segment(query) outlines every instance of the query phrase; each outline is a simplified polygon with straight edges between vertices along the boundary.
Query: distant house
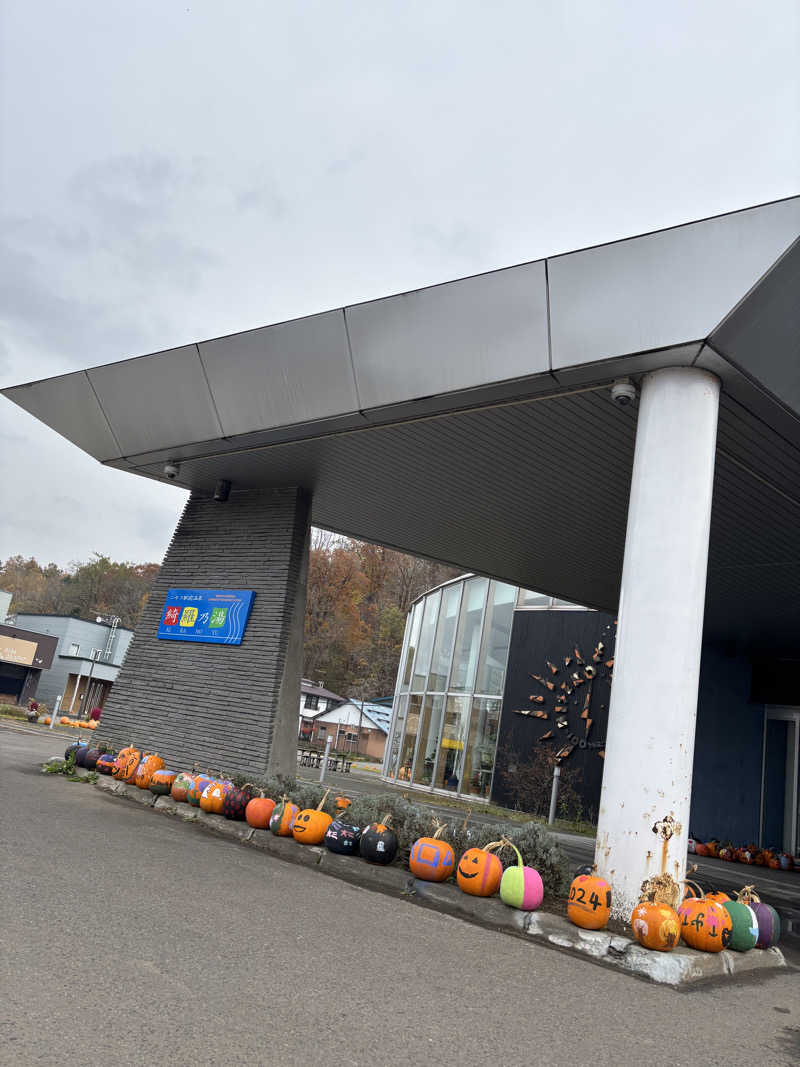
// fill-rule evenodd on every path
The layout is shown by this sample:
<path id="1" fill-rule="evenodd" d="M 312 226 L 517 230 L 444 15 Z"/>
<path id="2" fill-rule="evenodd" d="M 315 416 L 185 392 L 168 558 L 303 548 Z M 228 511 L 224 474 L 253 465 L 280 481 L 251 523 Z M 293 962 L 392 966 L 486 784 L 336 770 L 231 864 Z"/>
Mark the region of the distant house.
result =
<path id="1" fill-rule="evenodd" d="M 330 735 L 332 739 L 332 750 L 342 752 L 359 752 L 379 761 L 383 761 L 391 717 L 391 708 L 365 701 L 351 700 L 337 705 L 326 711 L 318 713 L 313 719 L 311 732 L 308 738 L 312 743 L 325 744 Z"/>
<path id="2" fill-rule="evenodd" d="M 318 714 L 345 702 L 345 698 L 326 689 L 321 681 L 316 683 L 308 679 L 303 678 L 301 682 L 298 734 L 300 741 L 311 739 L 313 719 Z"/>
<path id="3" fill-rule="evenodd" d="M 87 710 L 97 706 L 102 707 L 118 674 L 128 647 L 133 637 L 133 631 L 118 625 L 81 619 L 73 616 L 34 614 L 19 612 L 12 616 L 15 626 L 23 627 L 58 640 L 51 668 L 41 672 L 35 696 L 53 709 L 57 696 L 61 694 L 61 711 L 68 715 L 77 715 L 82 708 Z"/>

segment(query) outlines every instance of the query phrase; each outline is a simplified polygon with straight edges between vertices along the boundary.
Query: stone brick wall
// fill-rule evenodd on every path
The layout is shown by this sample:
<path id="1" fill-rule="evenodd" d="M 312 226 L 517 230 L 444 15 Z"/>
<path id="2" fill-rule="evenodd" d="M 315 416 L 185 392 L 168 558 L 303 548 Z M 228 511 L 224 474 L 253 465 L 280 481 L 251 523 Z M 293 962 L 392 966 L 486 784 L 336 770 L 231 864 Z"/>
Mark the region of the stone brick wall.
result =
<path id="1" fill-rule="evenodd" d="M 257 775 L 294 772 L 300 686 L 309 528 L 309 498 L 301 489 L 282 489 L 232 492 L 227 502 L 217 502 L 204 494 L 191 494 L 174 534 L 117 681 L 107 701 L 97 736 L 119 745 L 131 742 L 161 754 L 174 769 L 189 767 L 196 761 L 204 768 Z M 233 646 L 160 640 L 156 636 L 168 588 L 251 589 L 257 592 L 241 646 Z"/>

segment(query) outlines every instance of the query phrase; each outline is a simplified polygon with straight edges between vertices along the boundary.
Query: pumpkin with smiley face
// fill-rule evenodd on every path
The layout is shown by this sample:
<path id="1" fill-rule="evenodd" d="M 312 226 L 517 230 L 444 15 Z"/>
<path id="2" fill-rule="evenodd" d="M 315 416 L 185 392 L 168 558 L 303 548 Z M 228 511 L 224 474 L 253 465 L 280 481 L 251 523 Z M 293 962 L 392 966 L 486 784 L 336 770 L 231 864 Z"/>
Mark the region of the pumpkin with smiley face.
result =
<path id="1" fill-rule="evenodd" d="M 380 822 L 370 824 L 363 830 L 359 844 L 361 856 L 369 862 L 378 865 L 388 865 L 393 861 L 397 853 L 399 843 L 397 836 L 389 825 L 389 815 L 385 815 Z"/>
<path id="2" fill-rule="evenodd" d="M 474 847 L 466 850 L 460 858 L 456 872 L 456 880 L 459 887 L 465 894 L 482 897 L 490 897 L 499 890 L 503 872 L 503 865 L 496 853 L 503 845 L 502 841 L 489 843 L 485 848 Z"/>
<path id="3" fill-rule="evenodd" d="M 115 767 L 112 775 L 118 780 L 125 782 L 132 782 L 134 778 L 141 759 L 141 752 L 131 745 L 120 751 L 115 762 Z"/>
<path id="4" fill-rule="evenodd" d="M 323 842 L 326 833 L 332 821 L 332 817 L 322 810 L 330 790 L 326 790 L 316 809 L 305 809 L 299 812 L 292 825 L 292 833 L 295 839 L 301 843 L 311 845 L 317 845 Z"/>

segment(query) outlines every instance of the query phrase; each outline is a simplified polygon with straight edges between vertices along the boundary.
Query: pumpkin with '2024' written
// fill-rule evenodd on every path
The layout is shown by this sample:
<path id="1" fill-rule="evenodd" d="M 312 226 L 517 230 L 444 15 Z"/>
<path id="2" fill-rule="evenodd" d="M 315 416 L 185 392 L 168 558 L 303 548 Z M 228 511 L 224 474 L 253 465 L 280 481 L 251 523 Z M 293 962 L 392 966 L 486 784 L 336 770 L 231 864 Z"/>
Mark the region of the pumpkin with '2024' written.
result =
<path id="1" fill-rule="evenodd" d="M 570 921 L 581 928 L 596 930 L 603 929 L 607 924 L 610 916 L 611 900 L 611 887 L 604 879 L 595 874 L 580 875 L 574 879 L 570 887 L 568 898 L 567 914 Z"/>

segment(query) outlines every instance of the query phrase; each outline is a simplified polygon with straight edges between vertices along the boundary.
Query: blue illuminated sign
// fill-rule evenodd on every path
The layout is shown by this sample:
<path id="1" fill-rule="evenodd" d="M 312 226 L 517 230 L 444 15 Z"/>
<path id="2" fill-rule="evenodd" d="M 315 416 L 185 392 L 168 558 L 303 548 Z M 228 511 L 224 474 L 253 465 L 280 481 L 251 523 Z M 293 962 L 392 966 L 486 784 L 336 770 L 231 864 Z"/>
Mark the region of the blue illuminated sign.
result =
<path id="1" fill-rule="evenodd" d="M 244 590 L 170 589 L 165 602 L 157 637 L 170 640 L 237 645 L 241 643 L 256 592 Z"/>

